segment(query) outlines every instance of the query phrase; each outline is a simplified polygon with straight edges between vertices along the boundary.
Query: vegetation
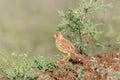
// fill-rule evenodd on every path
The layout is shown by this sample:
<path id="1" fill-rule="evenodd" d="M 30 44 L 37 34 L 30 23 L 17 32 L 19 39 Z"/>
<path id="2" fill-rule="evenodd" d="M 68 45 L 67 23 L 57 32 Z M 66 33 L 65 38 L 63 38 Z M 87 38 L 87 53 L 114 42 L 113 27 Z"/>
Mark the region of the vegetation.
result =
<path id="1" fill-rule="evenodd" d="M 101 36 L 101 35 L 104 31 L 99 28 L 101 24 L 102 23 L 93 23 L 92 18 L 95 18 L 95 16 L 94 16 L 97 11 L 101 11 L 105 12 L 106 8 L 111 6 L 111 4 L 107 4 L 106 5 L 105 0 L 87 0 L 89 1 L 83 0 L 79 5 L 78 7 L 71 9 L 69 9 L 66 13 L 60 12 L 59 12 L 62 18 L 62 21 L 57 30 L 62 33 L 64 33 L 65 36 L 72 42 L 73 42 L 80 51 L 82 53 L 90 52 L 92 48 L 99 46 L 97 45 L 102 46 L 99 41 Z"/>
<path id="2" fill-rule="evenodd" d="M 58 63 L 58 64 L 54 61 L 52 61 L 39 55 L 38 56 L 31 59 L 26 55 L 28 54 L 18 55 L 14 53 L 7 55 L 1 53 L 0 60 L 0 78 L 7 80 L 51 80 L 59 80 L 63 79 L 68 80 L 86 80 L 90 79 L 92 80 L 107 79 L 106 76 L 108 74 L 109 70 L 118 71 L 120 71 L 120 64 L 119 66 L 120 60 L 119 61 L 120 55 L 120 53 L 116 53 L 118 52 L 103 56 L 99 55 L 85 58 L 89 60 L 89 62 L 85 62 L 77 61 L 75 57 L 74 57 L 68 61 L 70 62 L 64 63 Z M 103 34 L 104 31 L 99 28 L 101 25 L 101 23 L 93 23 L 94 14 L 98 13 L 97 12 L 97 11 L 101 11 L 105 12 L 105 10 L 106 8 L 111 6 L 111 4 L 107 4 L 106 5 L 105 0 L 84 0 L 77 6 L 79 7 L 69 9 L 65 14 L 63 11 L 61 11 L 59 12 L 62 18 L 62 22 L 61 23 L 57 29 L 57 31 L 64 34 L 79 50 L 82 54 L 88 55 L 88 52 L 91 52 L 92 49 L 98 47 L 99 45 L 102 49 L 105 45 L 100 42 L 101 34 Z M 115 37 L 117 48 L 119 50 L 120 41 L 120 37 L 119 35 Z M 108 43 L 107 47 L 111 46 Z M 117 78 L 118 77 L 117 79 L 120 79 L 118 74 Z M 46 79 L 45 75 L 46 76 L 49 77 Z M 105 71 L 108 70 L 108 72 Z M 111 79 L 114 77 L 110 78 Z M 107 65 L 107 69 L 106 67 Z"/>
<path id="3" fill-rule="evenodd" d="M 48 71 L 53 71 L 51 70 L 57 66 L 54 62 L 53 62 L 49 60 L 42 57 L 43 56 L 38 56 L 32 59 L 29 58 L 26 54 L 22 55 L 18 55 L 12 54 L 11 55 L 2 57 L 0 57 L 0 62 L 1 60 L 0 66 L 1 64 L 0 69 L 0 75 L 1 75 L 6 78 L 3 79 L 8 80 L 36 80 L 38 76 L 42 73 L 43 73 L 47 70 Z"/>

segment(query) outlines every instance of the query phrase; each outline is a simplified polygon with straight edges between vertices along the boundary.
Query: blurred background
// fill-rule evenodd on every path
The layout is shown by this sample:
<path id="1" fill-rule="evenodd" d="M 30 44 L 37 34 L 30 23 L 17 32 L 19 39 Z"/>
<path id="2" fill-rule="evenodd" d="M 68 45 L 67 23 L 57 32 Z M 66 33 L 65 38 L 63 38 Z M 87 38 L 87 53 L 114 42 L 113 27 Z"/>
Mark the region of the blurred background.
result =
<path id="1" fill-rule="evenodd" d="M 56 31 L 57 25 L 60 24 L 61 18 L 58 13 L 58 10 L 62 10 L 65 11 L 69 8 L 71 8 L 77 6 L 80 1 L 80 0 L 37 0 L 0 0 L 0 52 L 10 54 L 10 53 L 23 54 L 25 53 L 31 56 L 33 56 L 39 54 L 43 55 L 44 56 L 53 56 L 59 53 L 60 53 L 55 46 L 53 35 Z M 113 36 L 120 33 L 120 9 L 120 0 L 110 0 L 106 2 L 111 2 L 113 3 L 113 7 L 112 8 L 108 8 L 107 12 L 101 14 L 97 14 L 95 20 L 101 21 L 105 24 L 101 27 L 105 30 L 105 34 L 104 36 L 109 39 L 112 39 Z"/>

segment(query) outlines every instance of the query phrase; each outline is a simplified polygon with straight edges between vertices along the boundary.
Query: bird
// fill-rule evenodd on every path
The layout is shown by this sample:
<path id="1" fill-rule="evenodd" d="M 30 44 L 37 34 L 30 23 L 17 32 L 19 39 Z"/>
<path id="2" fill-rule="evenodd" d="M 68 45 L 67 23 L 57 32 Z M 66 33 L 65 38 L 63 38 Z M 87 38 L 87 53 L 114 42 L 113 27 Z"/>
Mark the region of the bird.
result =
<path id="1" fill-rule="evenodd" d="M 57 48 L 58 48 L 58 50 L 67 55 L 67 57 L 62 59 L 61 61 L 69 61 L 69 59 L 71 58 L 71 54 L 72 52 L 75 56 L 79 57 L 80 60 L 85 60 L 85 58 L 81 55 L 77 49 L 70 41 L 65 38 L 64 37 L 61 33 L 55 33 L 54 36 L 55 40 L 56 39 L 55 43 Z"/>

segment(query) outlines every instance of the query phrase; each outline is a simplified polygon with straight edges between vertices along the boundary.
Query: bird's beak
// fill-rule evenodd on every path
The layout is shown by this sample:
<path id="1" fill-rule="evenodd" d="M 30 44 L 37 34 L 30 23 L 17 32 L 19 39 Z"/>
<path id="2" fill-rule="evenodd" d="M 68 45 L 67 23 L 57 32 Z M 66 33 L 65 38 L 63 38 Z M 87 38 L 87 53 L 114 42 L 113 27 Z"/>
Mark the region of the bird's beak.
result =
<path id="1" fill-rule="evenodd" d="M 53 37 L 55 38 L 56 36 L 54 33 Z"/>

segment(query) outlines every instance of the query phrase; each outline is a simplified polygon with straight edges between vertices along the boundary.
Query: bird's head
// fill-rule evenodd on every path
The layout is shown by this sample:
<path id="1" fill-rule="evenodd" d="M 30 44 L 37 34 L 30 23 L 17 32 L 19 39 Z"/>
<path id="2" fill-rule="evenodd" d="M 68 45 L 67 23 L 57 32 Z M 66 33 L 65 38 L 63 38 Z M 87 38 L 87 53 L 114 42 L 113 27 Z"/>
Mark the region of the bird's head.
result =
<path id="1" fill-rule="evenodd" d="M 56 39 L 61 39 L 63 37 L 62 34 L 58 33 L 57 33 L 53 35 Z"/>

